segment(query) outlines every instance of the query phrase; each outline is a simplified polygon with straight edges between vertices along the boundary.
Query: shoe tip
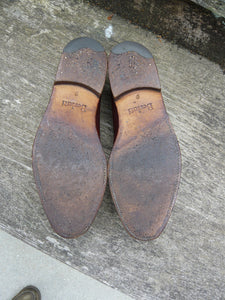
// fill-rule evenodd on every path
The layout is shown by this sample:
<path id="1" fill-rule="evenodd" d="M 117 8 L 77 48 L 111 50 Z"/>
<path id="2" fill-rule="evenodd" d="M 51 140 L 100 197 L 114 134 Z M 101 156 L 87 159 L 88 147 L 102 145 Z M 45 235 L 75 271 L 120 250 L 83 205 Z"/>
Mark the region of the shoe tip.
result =
<path id="1" fill-rule="evenodd" d="M 65 47 L 63 51 L 65 53 L 72 53 L 84 48 L 88 48 L 94 50 L 92 51 L 100 52 L 104 51 L 104 49 L 100 43 L 94 39 L 87 37 L 79 37 L 81 38 L 77 38 L 69 42 Z"/>
<path id="2" fill-rule="evenodd" d="M 70 219 L 62 219 L 61 222 L 56 222 L 55 218 L 54 220 L 53 220 L 49 218 L 50 223 L 54 231 L 60 236 L 67 239 L 73 239 L 78 237 L 84 234 L 89 228 L 90 226 L 91 225 L 86 222 L 80 223 L 78 225 L 75 219 L 73 221 Z"/>

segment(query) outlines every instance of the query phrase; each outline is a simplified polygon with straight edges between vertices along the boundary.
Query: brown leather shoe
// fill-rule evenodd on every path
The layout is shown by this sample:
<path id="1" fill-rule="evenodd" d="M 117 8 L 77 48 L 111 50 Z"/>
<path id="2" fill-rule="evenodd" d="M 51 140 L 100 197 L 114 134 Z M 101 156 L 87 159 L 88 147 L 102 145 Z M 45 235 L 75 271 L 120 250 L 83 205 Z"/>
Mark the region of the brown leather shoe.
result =
<path id="1" fill-rule="evenodd" d="M 28 286 L 24 288 L 16 295 L 16 296 L 11 299 L 13 300 L 41 300 L 41 296 L 40 292 L 36 287 L 32 286 Z"/>
<path id="2" fill-rule="evenodd" d="M 114 145 L 109 162 L 109 183 L 113 199 L 119 215 L 125 227 L 132 237 L 142 240 L 147 240 L 157 238 L 166 226 L 174 205 L 179 183 L 181 168 L 181 162 L 179 146 L 163 102 L 158 74 L 154 60 L 150 52 L 140 44 L 132 42 L 123 42 L 113 48 L 108 60 L 110 84 L 114 98 L 114 112 L 119 114 L 115 118 L 115 128 L 118 128 Z"/>
<path id="3" fill-rule="evenodd" d="M 72 41 L 64 48 L 59 65 L 51 97 L 46 111 L 37 132 L 33 147 L 33 170 L 38 191 L 46 214 L 54 230 L 61 236 L 67 238 L 74 238 L 86 232 L 94 219 L 102 201 L 107 177 L 105 156 L 99 138 L 99 115 L 100 97 L 105 81 L 107 66 L 107 59 L 103 47 L 96 41 L 90 38 L 80 38 Z"/>

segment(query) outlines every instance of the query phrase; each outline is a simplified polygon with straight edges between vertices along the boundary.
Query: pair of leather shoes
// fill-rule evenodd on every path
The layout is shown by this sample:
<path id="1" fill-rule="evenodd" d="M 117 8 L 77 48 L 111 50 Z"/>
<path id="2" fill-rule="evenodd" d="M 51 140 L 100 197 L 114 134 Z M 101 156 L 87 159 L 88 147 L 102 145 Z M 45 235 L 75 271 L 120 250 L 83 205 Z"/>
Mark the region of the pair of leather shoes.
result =
<path id="1" fill-rule="evenodd" d="M 75 238 L 86 232 L 93 221 L 102 202 L 108 174 L 112 197 L 119 215 L 125 227 L 132 237 L 142 240 L 147 240 L 157 238 L 167 224 L 176 197 L 180 175 L 180 152 L 178 143 L 163 102 L 157 69 L 153 58 L 149 50 L 137 43 L 131 42 L 123 42 L 112 49 L 108 58 L 102 46 L 96 41 L 90 38 L 78 38 L 67 44 L 62 54 L 49 103 L 36 135 L 33 147 L 33 170 L 38 190 L 44 209 L 53 228 L 60 236 L 67 238 Z M 107 59 L 110 84 L 114 99 L 113 103 L 115 138 L 114 146 L 107 166 L 105 156 L 99 139 L 100 97 L 105 81 L 107 70 Z"/>

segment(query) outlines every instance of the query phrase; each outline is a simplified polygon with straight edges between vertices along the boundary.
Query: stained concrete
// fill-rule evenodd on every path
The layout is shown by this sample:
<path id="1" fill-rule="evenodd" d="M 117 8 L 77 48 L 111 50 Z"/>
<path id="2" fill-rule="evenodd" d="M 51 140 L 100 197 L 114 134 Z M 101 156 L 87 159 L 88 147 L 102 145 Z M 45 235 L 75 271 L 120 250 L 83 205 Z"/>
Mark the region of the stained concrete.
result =
<path id="1" fill-rule="evenodd" d="M 211 3 L 215 0 L 169 0 L 125 0 L 121 1 L 107 0 L 84 0 L 87 2 L 112 11 L 133 23 L 141 26 L 170 41 L 188 49 L 194 53 L 200 54 L 217 63 L 225 70 L 225 12 L 219 15 L 214 13 L 213 9 L 209 9 L 209 2 L 214 9 L 214 5 Z M 214 3 L 221 3 L 220 9 L 225 10 L 225 2 L 221 0 Z M 199 1 L 202 5 L 198 5 Z"/>
<path id="2" fill-rule="evenodd" d="M 8 1 L 4 0 L 0 2 L 1 58 L 1 111 L 0 120 L 1 124 L 0 149 L 1 171 L 0 190 L 1 196 L 0 227 L 29 244 L 74 268 L 103 282 L 136 299 L 224 299 L 225 289 L 225 221 L 224 190 L 225 174 L 225 146 L 224 123 L 225 76 L 218 65 L 178 47 L 116 16 L 108 20 L 109 13 L 84 4 L 67 1 Z M 33 178 L 31 160 L 32 143 L 38 126 L 46 108 L 50 95 L 61 53 L 67 42 L 80 36 L 90 36 L 100 41 L 107 51 L 121 41 L 128 40 L 139 42 L 149 49 L 155 58 L 159 72 L 165 104 L 180 143 L 183 165 L 181 182 L 176 204 L 166 229 L 158 239 L 148 242 L 139 242 L 132 239 L 125 231 L 116 213 L 108 187 L 96 219 L 89 231 L 78 239 L 66 240 L 56 235 L 51 229 L 40 202 Z M 103 95 L 101 113 L 101 138 L 104 150 L 108 158 L 112 147 L 113 137 L 109 84 L 107 80 Z M 1 271 L 0 278 L 5 275 Z"/>
<path id="3" fill-rule="evenodd" d="M 225 17 L 225 0 L 190 0 L 200 5 L 213 12 L 216 16 L 217 17 Z"/>

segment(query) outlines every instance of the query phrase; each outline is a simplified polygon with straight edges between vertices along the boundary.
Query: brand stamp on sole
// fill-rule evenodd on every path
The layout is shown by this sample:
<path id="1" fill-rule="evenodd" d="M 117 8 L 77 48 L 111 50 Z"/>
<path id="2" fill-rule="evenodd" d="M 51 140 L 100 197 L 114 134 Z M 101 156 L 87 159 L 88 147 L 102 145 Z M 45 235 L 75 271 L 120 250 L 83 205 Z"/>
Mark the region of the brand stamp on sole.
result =
<path id="1" fill-rule="evenodd" d="M 80 108 L 80 109 L 82 112 L 86 112 L 87 105 L 82 104 L 74 101 L 72 100 L 62 100 L 62 106 L 68 106 L 72 108 L 72 109 L 76 108 Z"/>
<path id="2" fill-rule="evenodd" d="M 129 115 L 134 113 L 136 112 L 140 112 L 144 110 L 153 110 L 153 108 L 152 103 L 147 103 L 149 104 L 144 104 L 134 107 L 128 109 Z"/>

